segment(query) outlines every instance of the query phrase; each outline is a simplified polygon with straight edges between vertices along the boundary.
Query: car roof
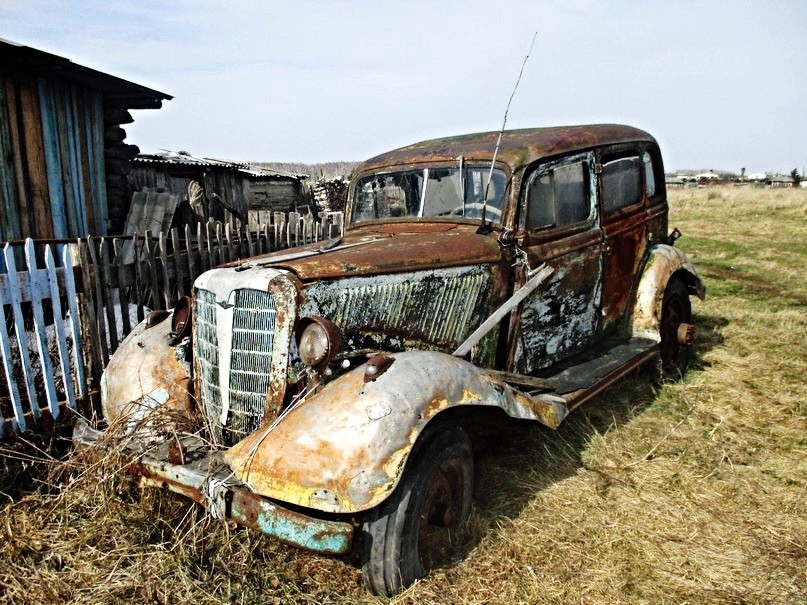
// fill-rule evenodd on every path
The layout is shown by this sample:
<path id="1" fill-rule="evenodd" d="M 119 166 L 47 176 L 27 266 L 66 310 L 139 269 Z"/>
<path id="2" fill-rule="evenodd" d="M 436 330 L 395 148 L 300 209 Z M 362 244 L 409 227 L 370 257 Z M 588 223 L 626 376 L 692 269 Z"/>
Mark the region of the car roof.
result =
<path id="1" fill-rule="evenodd" d="M 584 125 L 522 129 L 503 131 L 497 159 L 506 164 L 514 171 L 542 158 L 604 145 L 632 142 L 646 142 L 655 143 L 655 139 L 643 130 L 629 126 L 613 124 Z M 467 161 L 492 159 L 499 131 L 485 132 L 423 141 L 381 154 L 366 161 L 356 169 L 359 173 L 381 169 L 386 167 L 429 162 L 455 161 L 460 155 Z"/>

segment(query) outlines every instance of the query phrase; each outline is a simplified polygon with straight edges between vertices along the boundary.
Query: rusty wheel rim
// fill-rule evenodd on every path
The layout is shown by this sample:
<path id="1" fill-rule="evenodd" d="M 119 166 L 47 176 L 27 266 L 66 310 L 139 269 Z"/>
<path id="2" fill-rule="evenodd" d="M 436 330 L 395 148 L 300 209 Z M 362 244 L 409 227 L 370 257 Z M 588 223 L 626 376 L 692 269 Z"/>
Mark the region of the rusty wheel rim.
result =
<path id="1" fill-rule="evenodd" d="M 451 533 L 459 524 L 464 488 L 462 467 L 458 460 L 450 459 L 443 462 L 435 473 L 426 492 L 420 518 L 418 536 L 418 551 L 422 567 L 425 572 L 446 561 L 450 556 Z"/>

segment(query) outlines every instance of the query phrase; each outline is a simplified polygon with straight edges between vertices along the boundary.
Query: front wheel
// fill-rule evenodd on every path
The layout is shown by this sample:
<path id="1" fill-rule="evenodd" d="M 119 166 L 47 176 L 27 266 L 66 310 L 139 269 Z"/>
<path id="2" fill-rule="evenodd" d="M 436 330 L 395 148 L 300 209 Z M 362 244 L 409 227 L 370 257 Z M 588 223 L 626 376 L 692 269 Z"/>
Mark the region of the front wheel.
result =
<path id="1" fill-rule="evenodd" d="M 474 467 L 470 439 L 464 430 L 455 426 L 440 426 L 426 431 L 416 443 L 398 486 L 387 500 L 368 514 L 363 524 L 365 544 L 363 572 L 369 588 L 376 594 L 392 596 L 445 560 L 452 532 L 466 520 L 470 512 Z"/>

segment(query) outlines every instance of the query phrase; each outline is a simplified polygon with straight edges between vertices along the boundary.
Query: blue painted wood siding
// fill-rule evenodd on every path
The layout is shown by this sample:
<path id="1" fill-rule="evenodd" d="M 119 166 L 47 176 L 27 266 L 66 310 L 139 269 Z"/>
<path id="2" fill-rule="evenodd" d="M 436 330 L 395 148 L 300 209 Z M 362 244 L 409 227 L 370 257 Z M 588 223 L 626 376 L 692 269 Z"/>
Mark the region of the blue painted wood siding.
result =
<path id="1" fill-rule="evenodd" d="M 107 208 L 104 151 L 104 131 L 103 98 L 100 92 L 57 79 L 40 77 L 32 82 L 17 74 L 0 74 L 0 241 L 20 240 L 26 238 L 67 238 L 106 234 Z M 30 103 L 19 88 L 32 85 L 39 103 Z M 41 221 L 20 220 L 22 216 L 49 217 L 51 225 L 43 225 Z M 35 196 L 30 193 L 35 189 L 48 192 L 46 196 Z M 43 165 L 45 170 L 32 170 L 35 165 Z M 35 144 L 31 142 L 32 133 L 37 133 Z M 42 205 L 37 208 L 29 208 L 27 204 Z M 24 233 L 25 224 L 31 224 Z M 26 133 L 26 141 L 21 133 Z"/>

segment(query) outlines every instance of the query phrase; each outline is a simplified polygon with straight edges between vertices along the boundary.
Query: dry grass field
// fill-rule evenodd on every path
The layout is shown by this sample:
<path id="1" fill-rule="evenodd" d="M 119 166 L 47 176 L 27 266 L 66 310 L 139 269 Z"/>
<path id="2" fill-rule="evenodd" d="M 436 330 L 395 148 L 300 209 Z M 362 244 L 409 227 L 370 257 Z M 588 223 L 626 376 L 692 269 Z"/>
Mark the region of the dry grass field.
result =
<path id="1" fill-rule="evenodd" d="M 571 417 L 556 433 L 530 424 L 514 424 L 506 441 L 492 444 L 479 458 L 475 507 L 452 566 L 440 569 L 393 600 L 373 598 L 363 590 L 360 571 L 346 562 L 304 553 L 250 532 L 207 520 L 200 508 L 172 495 L 136 490 L 126 478 L 109 474 L 109 466 L 84 471 L 68 462 L 39 462 L 24 470 L 18 461 L 4 461 L 0 516 L 0 600 L 13 603 L 339 603 L 452 604 L 577 603 L 806 603 L 807 599 L 807 429 L 805 404 L 807 368 L 807 190 L 772 190 L 729 187 L 670 191 L 671 224 L 685 234 L 678 244 L 689 253 L 708 285 L 707 301 L 693 304 L 699 335 L 690 371 L 682 382 L 653 386 L 644 374 L 631 377 Z M 19 471 L 34 482 L 20 490 Z"/>

